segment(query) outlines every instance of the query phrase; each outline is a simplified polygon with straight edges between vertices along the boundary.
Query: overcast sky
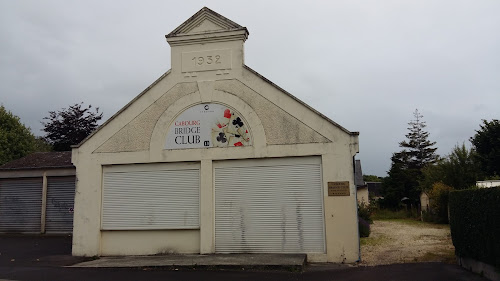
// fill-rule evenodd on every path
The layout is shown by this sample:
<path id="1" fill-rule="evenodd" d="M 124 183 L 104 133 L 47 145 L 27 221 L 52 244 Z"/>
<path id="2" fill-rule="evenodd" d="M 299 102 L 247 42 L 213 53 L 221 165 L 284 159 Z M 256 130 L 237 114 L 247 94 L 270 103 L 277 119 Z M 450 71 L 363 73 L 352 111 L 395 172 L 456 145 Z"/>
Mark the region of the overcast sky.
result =
<path id="1" fill-rule="evenodd" d="M 454 145 L 468 142 L 483 119 L 500 119 L 500 0 L 362 1 L 115 1 L 22 1 L 0 0 L 0 103 L 15 114 L 37 135 L 43 135 L 41 121 L 52 110 L 57 110 L 79 102 L 100 107 L 106 120 L 170 68 L 170 48 L 163 37 L 205 5 L 248 29 L 250 34 L 245 46 L 245 63 L 258 72 L 351 131 L 360 131 L 360 152 L 356 159 L 361 159 L 364 173 L 385 176 L 390 166 L 391 154 L 399 150 L 398 143 L 403 140 L 413 111 L 417 108 L 424 115 L 431 141 L 437 141 L 439 155 L 447 155 Z"/>

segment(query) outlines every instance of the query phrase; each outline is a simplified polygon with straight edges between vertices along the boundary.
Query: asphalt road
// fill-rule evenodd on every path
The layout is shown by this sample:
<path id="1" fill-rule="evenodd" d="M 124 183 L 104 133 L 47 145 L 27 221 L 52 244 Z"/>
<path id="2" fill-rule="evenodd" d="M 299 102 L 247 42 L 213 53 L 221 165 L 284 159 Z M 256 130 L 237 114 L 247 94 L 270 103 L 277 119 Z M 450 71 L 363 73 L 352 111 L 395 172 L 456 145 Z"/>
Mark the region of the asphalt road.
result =
<path id="1" fill-rule="evenodd" d="M 373 267 L 351 267 L 332 265 L 314 265 L 308 266 L 305 272 L 299 272 L 251 270 L 168 270 L 164 268 L 73 268 L 63 267 L 83 260 L 79 258 L 71 257 L 71 237 L 50 237 L 0 236 L 0 279 L 15 280 L 257 280 L 261 281 L 270 280 L 405 280 L 465 280 L 469 281 L 480 280 L 486 280 L 477 275 L 467 271 L 456 265 L 436 263 L 399 264 Z"/>

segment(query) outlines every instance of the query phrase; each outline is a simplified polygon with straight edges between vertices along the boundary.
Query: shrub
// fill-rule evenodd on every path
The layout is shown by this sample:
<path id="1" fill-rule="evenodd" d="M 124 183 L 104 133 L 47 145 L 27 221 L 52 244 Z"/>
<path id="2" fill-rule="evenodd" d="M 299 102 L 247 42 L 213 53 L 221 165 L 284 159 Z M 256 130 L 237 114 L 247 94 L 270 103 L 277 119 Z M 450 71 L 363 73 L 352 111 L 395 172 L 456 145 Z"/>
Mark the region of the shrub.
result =
<path id="1" fill-rule="evenodd" d="M 500 268 L 500 244 L 498 240 L 500 236 L 500 188 L 486 188 L 481 189 L 454 191 L 450 192 L 449 200 L 450 206 L 450 227 L 456 255 L 462 257 L 467 257 L 487 263 Z"/>
<path id="2" fill-rule="evenodd" d="M 363 202 L 359 204 L 358 205 L 358 216 L 364 220 L 365 221 L 371 224 L 373 221 L 371 217 L 373 210 L 371 207 Z"/>
<path id="3" fill-rule="evenodd" d="M 422 220 L 422 221 L 427 222 L 435 222 L 436 220 L 435 216 L 429 211 L 422 210 L 424 211 L 421 212 Z"/>
<path id="4" fill-rule="evenodd" d="M 448 208 L 449 194 L 453 189 L 453 188 L 440 182 L 438 182 L 433 184 L 432 190 L 429 192 L 430 206 L 431 212 L 430 217 L 431 215 L 431 221 L 438 223 L 448 223 Z"/>
<path id="5" fill-rule="evenodd" d="M 370 233 L 370 225 L 367 221 L 360 217 L 358 217 L 359 231 L 360 238 L 361 237 L 369 237 Z"/>

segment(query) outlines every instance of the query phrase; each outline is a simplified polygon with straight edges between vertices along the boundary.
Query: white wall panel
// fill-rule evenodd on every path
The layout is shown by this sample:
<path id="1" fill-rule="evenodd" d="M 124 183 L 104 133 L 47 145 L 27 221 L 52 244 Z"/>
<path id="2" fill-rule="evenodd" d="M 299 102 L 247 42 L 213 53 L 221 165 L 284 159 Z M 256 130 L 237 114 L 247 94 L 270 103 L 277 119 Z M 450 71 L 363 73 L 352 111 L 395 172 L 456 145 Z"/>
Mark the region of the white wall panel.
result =
<path id="1" fill-rule="evenodd" d="M 102 229 L 107 230 L 148 229 L 192 229 L 199 228 L 199 205 L 200 173 L 198 165 L 186 165 L 181 164 L 175 165 L 126 165 L 116 168 L 104 169 L 103 180 L 103 192 Z"/>
<path id="2" fill-rule="evenodd" d="M 319 158 L 307 157 L 305 158 L 289 158 L 262 160 L 224 161 L 215 169 L 216 215 L 216 253 L 325 253 L 324 232 L 324 224 L 322 200 L 322 187 L 321 166 Z"/>

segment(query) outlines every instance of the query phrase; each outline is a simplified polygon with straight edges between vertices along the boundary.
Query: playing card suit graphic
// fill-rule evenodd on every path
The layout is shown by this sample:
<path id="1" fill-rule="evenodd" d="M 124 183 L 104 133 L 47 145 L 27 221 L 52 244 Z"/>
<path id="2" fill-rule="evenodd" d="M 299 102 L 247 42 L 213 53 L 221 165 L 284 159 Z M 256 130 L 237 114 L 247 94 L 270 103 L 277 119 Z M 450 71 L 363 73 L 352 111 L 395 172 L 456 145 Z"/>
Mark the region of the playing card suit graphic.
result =
<path id="1" fill-rule="evenodd" d="M 222 143 L 224 143 L 228 140 L 227 139 L 224 133 L 221 132 L 216 138 L 217 140 L 218 141 Z"/>
<path id="2" fill-rule="evenodd" d="M 240 118 L 241 117 L 237 117 L 237 118 L 233 120 L 232 124 L 238 127 L 242 127 L 244 124 Z"/>
<path id="3" fill-rule="evenodd" d="M 226 118 L 230 118 L 231 116 L 230 110 L 229 109 L 225 109 L 224 113 L 224 117 Z"/>

